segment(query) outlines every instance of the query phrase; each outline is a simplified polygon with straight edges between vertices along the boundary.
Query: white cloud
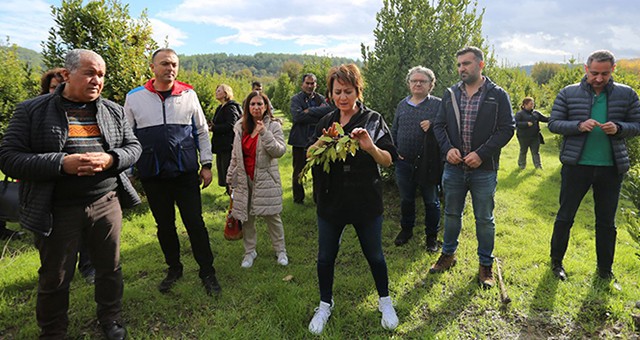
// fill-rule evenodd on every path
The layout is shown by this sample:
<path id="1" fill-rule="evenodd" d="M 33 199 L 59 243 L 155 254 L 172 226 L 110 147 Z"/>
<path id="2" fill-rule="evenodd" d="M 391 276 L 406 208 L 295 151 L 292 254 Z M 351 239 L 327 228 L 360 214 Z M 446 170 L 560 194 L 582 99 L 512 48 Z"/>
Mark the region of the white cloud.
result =
<path id="1" fill-rule="evenodd" d="M 0 7 L 0 36 L 5 43 L 7 35 L 10 39 L 10 43 L 38 51 L 41 51 L 41 42 L 48 38 L 48 30 L 53 24 L 50 6 L 47 2 L 41 0 L 31 1 L 26 5 L 24 1 L 18 0 L 5 0 Z"/>
<path id="2" fill-rule="evenodd" d="M 168 24 L 160 20 L 153 18 L 149 18 L 149 21 L 152 27 L 153 31 L 152 37 L 160 46 L 164 46 L 165 41 L 167 41 L 169 47 L 179 47 L 185 45 L 184 41 L 189 37 L 179 29 Z"/>
<path id="3" fill-rule="evenodd" d="M 214 42 L 221 44 L 240 43 L 259 47 L 273 42 L 289 42 L 302 47 L 317 46 L 319 51 L 343 51 L 350 45 L 355 45 L 348 54 L 359 56 L 360 43 L 364 40 L 370 40 L 375 26 L 375 14 L 381 6 L 381 0 L 361 0 L 353 2 L 345 2 L 341 0 L 330 0 L 319 2 L 295 0 L 284 3 L 277 0 L 266 0 L 259 2 L 240 0 L 229 2 L 214 0 L 202 1 L 182 1 L 175 10 L 158 13 L 158 16 L 176 22 L 210 25 Z M 337 7 L 341 10 L 326 11 Z M 355 41 L 344 45 L 343 41 Z"/>

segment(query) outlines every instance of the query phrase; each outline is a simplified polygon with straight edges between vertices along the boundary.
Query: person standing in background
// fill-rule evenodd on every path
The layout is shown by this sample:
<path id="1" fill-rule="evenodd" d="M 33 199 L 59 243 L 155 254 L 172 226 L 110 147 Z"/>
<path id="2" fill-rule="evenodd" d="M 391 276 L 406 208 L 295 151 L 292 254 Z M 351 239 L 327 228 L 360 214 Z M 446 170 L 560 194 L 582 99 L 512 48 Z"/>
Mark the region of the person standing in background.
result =
<path id="1" fill-rule="evenodd" d="M 527 97 L 522 100 L 521 111 L 517 112 L 515 116 L 516 126 L 516 133 L 520 148 L 518 163 L 519 169 L 525 169 L 526 165 L 526 158 L 528 150 L 530 149 L 535 169 L 542 169 L 539 151 L 540 145 L 543 141 L 543 138 L 540 132 L 539 122 L 548 122 L 550 119 L 534 109 L 535 105 L 534 101 L 532 97 Z"/>
<path id="2" fill-rule="evenodd" d="M 315 75 L 311 73 L 306 73 L 302 77 L 301 91 L 292 97 L 290 110 L 292 117 L 293 124 L 289 135 L 288 144 L 292 146 L 292 160 L 293 164 L 292 185 L 293 199 L 295 204 L 303 204 L 305 196 L 305 192 L 303 184 L 299 182 L 299 176 L 306 163 L 306 153 L 308 146 L 314 143 L 315 129 L 317 122 L 325 115 L 332 110 L 332 107 L 326 103 L 325 97 L 315 92 L 317 85 L 317 79 Z"/>
<path id="3" fill-rule="evenodd" d="M 234 137 L 234 133 L 233 128 L 238 119 L 242 116 L 242 109 L 239 104 L 234 99 L 233 89 L 228 84 L 220 84 L 216 89 L 215 95 L 217 100 L 221 103 L 216 109 L 211 123 L 212 139 L 211 137 L 212 151 L 216 156 L 216 166 L 218 178 L 218 185 L 225 188 L 226 193 L 230 194 L 228 186 L 226 182 L 226 177 L 231 158 L 231 154 Z"/>

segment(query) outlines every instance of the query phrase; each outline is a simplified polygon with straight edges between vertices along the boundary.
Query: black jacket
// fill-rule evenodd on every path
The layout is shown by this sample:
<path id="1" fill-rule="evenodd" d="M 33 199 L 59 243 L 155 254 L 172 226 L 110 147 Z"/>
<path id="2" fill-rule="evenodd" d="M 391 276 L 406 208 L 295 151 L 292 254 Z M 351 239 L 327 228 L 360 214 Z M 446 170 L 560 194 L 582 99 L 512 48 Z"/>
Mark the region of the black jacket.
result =
<path id="1" fill-rule="evenodd" d="M 537 137 L 540 131 L 539 122 L 548 122 L 550 119 L 539 112 L 535 110 L 530 111 L 524 110 L 518 111 L 515 116 L 516 126 L 516 132 L 517 136 L 522 138 L 531 137 Z M 529 124 L 530 121 L 533 125 L 529 126 L 528 122 Z"/>
<path id="2" fill-rule="evenodd" d="M 238 103 L 232 99 L 224 104 L 222 104 L 217 107 L 212 120 L 212 152 L 218 154 L 216 153 L 230 152 L 232 149 L 234 134 L 233 128 L 236 122 L 242 115 L 242 109 Z"/>
<path id="3" fill-rule="evenodd" d="M 342 223 L 367 222 L 383 213 L 382 181 L 378 165 L 373 158 L 366 151 L 359 149 L 353 157 L 349 153 L 345 161 L 337 160 L 331 163 L 329 173 L 324 172 L 321 165 L 316 165 L 312 168 L 314 193 L 317 204 L 317 215 L 333 223 Z M 376 146 L 389 152 L 393 160 L 397 159 L 397 153 L 388 127 L 380 114 L 367 108 L 359 103 L 360 109 L 343 128 L 346 135 L 356 128 L 365 128 Z M 335 122 L 340 122 L 340 111 L 336 109 L 321 119 L 316 128 L 316 136 L 320 138 L 323 129 L 327 129 Z"/>
<path id="4" fill-rule="evenodd" d="M 513 136 L 515 125 L 509 95 L 502 89 L 485 76 L 487 89 L 482 95 L 478 112 L 473 131 L 471 150 L 476 152 L 483 162 L 478 169 L 489 170 L 498 170 L 501 148 L 505 146 Z M 452 103 L 450 91 L 445 90 L 434 127 L 434 133 L 439 143 L 442 155 L 446 162 L 446 155 L 451 148 L 458 148 L 462 153 L 462 141 Z M 458 105 L 460 105 L 461 89 L 461 82 L 451 87 L 456 97 Z"/>
<path id="5" fill-rule="evenodd" d="M 21 205 L 20 226 L 48 237 L 51 232 L 53 219 L 52 215 L 53 195 L 57 180 L 64 176 L 62 169 L 62 162 L 65 155 L 62 151 L 68 136 L 68 120 L 62 104 L 61 94 L 65 86 L 63 83 L 53 94 L 43 95 L 18 104 L 0 146 L 0 170 L 9 176 L 20 180 L 20 201 Z M 142 150 L 125 117 L 122 106 L 100 97 L 96 102 L 97 112 L 96 116 L 105 145 L 105 150 L 114 157 L 114 165 L 107 171 L 118 177 L 118 197 L 123 207 L 130 207 L 140 203 L 140 199 L 126 175 L 123 171 L 135 164 Z"/>
<path id="6" fill-rule="evenodd" d="M 560 91 L 554 102 L 548 126 L 551 132 L 564 135 L 560 156 L 562 164 L 576 165 L 580 159 L 587 136 L 587 133 L 579 131 L 578 125 L 591 117 L 591 109 L 593 104 L 594 92 L 590 85 L 586 82 L 586 75 L 580 83 L 567 86 Z M 629 86 L 614 82 L 612 77 L 604 90 L 607 94 L 607 120 L 618 124 L 618 130 L 615 135 L 609 136 L 613 152 L 613 157 L 619 173 L 624 173 L 628 171 L 630 163 L 625 142 L 625 138 L 636 136 L 640 134 L 640 104 L 637 93 Z"/>
<path id="7" fill-rule="evenodd" d="M 312 97 L 301 91 L 292 97 L 290 110 L 292 117 L 293 124 L 289 135 L 288 144 L 297 147 L 307 147 L 315 142 L 314 135 L 316 125 L 321 118 L 334 109 L 325 102 L 325 97 L 319 94 L 314 92 Z M 308 109 L 306 113 L 303 110 Z"/>

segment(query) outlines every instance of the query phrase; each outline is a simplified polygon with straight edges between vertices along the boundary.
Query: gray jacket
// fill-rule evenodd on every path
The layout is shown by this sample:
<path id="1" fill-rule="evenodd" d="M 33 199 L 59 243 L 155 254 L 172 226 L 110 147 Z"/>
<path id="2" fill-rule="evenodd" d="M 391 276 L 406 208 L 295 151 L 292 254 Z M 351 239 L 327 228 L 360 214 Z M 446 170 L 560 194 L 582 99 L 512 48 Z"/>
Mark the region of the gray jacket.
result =
<path id="1" fill-rule="evenodd" d="M 266 115 L 263 120 L 265 128 L 259 133 L 256 149 L 256 158 L 253 190 L 249 198 L 249 184 L 244 165 L 242 145 L 242 118 L 235 125 L 234 130 L 235 134 L 230 165 L 227 174 L 227 183 L 233 188 L 233 204 L 232 215 L 240 221 L 247 221 L 249 215 L 263 216 L 279 214 L 282 210 L 282 187 L 278 164 L 278 158 L 282 157 L 286 151 L 286 147 L 281 122 L 277 120 L 273 121 Z"/>
<path id="2" fill-rule="evenodd" d="M 52 230 L 53 218 L 52 214 L 53 194 L 57 180 L 64 176 L 62 169 L 63 159 L 65 155 L 62 151 L 68 136 L 68 120 L 62 104 L 61 92 L 65 89 L 63 85 L 58 87 L 55 93 L 40 96 L 18 104 L 0 146 L 0 168 L 6 175 L 20 180 L 20 202 L 21 206 L 20 223 L 22 227 L 48 237 Z M 141 203 L 138 195 L 123 171 L 133 165 L 141 154 L 141 147 L 128 124 L 122 106 L 100 97 L 96 102 L 97 110 L 97 119 L 105 145 L 106 151 L 114 157 L 114 164 L 108 171 L 118 178 L 118 196 L 123 207 L 129 207 Z"/>
<path id="3" fill-rule="evenodd" d="M 563 164 L 576 165 L 580 159 L 588 133 L 579 131 L 578 127 L 580 123 L 589 119 L 593 102 L 594 92 L 590 85 L 586 82 L 586 75 L 580 83 L 567 86 L 559 92 L 554 102 L 548 125 L 550 131 L 564 136 L 560 154 L 560 159 Z M 626 173 L 630 166 L 628 154 L 624 139 L 640 134 L 640 105 L 637 93 L 629 86 L 614 82 L 612 77 L 605 89 L 607 96 L 607 120 L 616 123 L 618 130 L 615 135 L 609 136 L 613 152 L 614 161 L 619 173 Z"/>

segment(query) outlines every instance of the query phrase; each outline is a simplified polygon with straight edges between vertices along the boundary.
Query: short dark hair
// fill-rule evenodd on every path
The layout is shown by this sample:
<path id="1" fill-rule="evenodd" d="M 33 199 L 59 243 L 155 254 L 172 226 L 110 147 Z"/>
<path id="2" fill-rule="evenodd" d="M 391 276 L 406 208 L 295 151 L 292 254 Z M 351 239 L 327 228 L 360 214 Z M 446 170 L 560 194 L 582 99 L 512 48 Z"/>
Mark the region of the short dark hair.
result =
<path id="1" fill-rule="evenodd" d="M 458 57 L 461 55 L 468 53 L 473 53 L 477 61 L 483 61 L 484 57 L 484 53 L 483 52 L 480 48 L 473 46 L 466 46 L 456 52 L 456 57 Z"/>
<path id="2" fill-rule="evenodd" d="M 253 81 L 251 84 L 252 89 L 256 87 L 262 87 L 262 83 L 259 81 Z"/>
<path id="3" fill-rule="evenodd" d="M 612 66 L 616 64 L 615 59 L 613 53 L 607 50 L 598 50 L 591 53 L 588 58 L 587 61 L 586 66 L 590 66 L 593 61 L 602 62 L 611 62 Z"/>
<path id="4" fill-rule="evenodd" d="M 302 75 L 301 79 L 301 83 L 304 83 L 306 78 L 308 77 L 312 77 L 315 82 L 317 82 L 317 78 L 315 74 L 311 73 L 306 73 Z"/>
<path id="5" fill-rule="evenodd" d="M 335 66 L 330 69 L 327 78 L 327 90 L 330 97 L 334 96 L 333 95 L 334 82 L 339 81 L 342 83 L 351 85 L 355 88 L 357 96 L 360 101 L 363 101 L 364 80 L 359 69 L 355 64 L 352 63 L 347 65 L 343 64 L 339 66 Z"/>
<path id="6" fill-rule="evenodd" d="M 177 55 L 176 51 L 170 48 L 160 48 L 153 52 L 151 60 L 153 63 L 153 61 L 158 53 L 164 52 L 168 52 L 173 54 L 177 56 Z"/>

